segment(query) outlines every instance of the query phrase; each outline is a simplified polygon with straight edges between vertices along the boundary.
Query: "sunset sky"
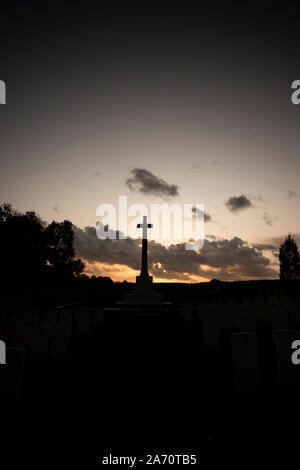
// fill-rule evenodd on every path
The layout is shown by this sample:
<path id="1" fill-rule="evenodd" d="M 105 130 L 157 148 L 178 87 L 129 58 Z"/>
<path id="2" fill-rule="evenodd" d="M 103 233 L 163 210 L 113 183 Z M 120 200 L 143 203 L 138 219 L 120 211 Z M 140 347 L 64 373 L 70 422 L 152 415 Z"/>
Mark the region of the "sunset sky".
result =
<path id="1" fill-rule="evenodd" d="M 128 8 L 117 13 L 86 5 L 84 10 L 52 6 L 42 10 L 32 2 L 16 2 L 14 7 L 6 6 L 0 20 L 0 77 L 7 85 L 7 105 L 0 105 L 0 201 L 10 203 L 20 211 L 34 210 L 46 221 L 70 219 L 75 226 L 77 254 L 86 261 L 86 273 L 111 276 L 115 280 L 134 280 L 139 268 L 140 256 L 139 242 L 135 240 L 98 241 L 95 232 L 97 206 L 102 203 L 118 204 L 119 195 L 128 195 L 128 204 L 175 203 L 204 204 L 207 217 L 205 228 L 206 240 L 202 252 L 185 252 L 183 241 L 154 240 L 149 243 L 151 271 L 155 279 L 192 282 L 215 278 L 227 280 L 271 278 L 279 276 L 274 254 L 289 231 L 300 241 L 300 190 L 299 186 L 300 164 L 300 107 L 291 103 L 291 82 L 300 78 L 298 24 L 291 12 L 267 7 L 238 9 L 229 8 L 193 10 L 130 12 Z"/>

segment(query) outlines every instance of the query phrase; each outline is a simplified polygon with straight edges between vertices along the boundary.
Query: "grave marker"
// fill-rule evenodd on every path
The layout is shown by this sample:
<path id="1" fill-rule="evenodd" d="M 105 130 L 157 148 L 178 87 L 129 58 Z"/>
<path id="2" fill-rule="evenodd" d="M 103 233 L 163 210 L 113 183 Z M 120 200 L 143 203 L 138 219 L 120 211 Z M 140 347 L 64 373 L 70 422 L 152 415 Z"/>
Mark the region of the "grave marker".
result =
<path id="1" fill-rule="evenodd" d="M 239 388 L 249 388 L 256 387 L 259 382 L 258 346 L 257 339 L 257 334 L 243 332 L 241 333 L 234 333 L 231 337 L 232 359 L 234 379 L 235 385 Z"/>

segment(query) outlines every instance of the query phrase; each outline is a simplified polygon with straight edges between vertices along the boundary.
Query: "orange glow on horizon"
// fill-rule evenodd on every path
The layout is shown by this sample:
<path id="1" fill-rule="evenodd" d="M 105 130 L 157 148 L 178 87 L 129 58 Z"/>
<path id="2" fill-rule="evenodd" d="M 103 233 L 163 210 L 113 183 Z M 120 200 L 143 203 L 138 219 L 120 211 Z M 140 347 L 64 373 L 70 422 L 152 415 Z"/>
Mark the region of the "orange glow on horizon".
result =
<path id="1" fill-rule="evenodd" d="M 95 262 L 91 263 L 83 259 L 85 266 L 84 274 L 88 276 L 106 276 L 111 278 L 115 282 L 122 282 L 125 280 L 128 282 L 136 282 L 136 276 L 140 274 L 139 270 L 135 270 L 125 265 L 116 264 L 112 265 L 105 263 Z M 183 283 L 191 283 L 206 282 L 211 280 L 200 276 L 191 275 L 187 280 L 184 276 L 187 273 L 183 273 L 183 279 L 173 278 L 171 275 L 170 278 L 165 278 L 153 277 L 153 283 L 174 283 L 178 282 Z"/>

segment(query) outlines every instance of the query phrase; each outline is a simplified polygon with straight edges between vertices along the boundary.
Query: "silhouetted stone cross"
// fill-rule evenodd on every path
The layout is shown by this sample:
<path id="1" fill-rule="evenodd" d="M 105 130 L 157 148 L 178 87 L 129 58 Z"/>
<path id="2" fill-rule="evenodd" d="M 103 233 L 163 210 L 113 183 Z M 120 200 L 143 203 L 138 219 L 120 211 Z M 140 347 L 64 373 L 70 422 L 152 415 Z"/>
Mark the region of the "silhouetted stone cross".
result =
<path id="1" fill-rule="evenodd" d="M 147 216 L 143 216 L 143 223 L 141 224 L 137 224 L 137 228 L 141 228 L 143 229 L 142 238 L 142 256 L 141 277 L 149 276 L 148 269 L 147 247 L 147 229 L 153 227 L 153 225 L 147 223 Z"/>
<path id="2" fill-rule="evenodd" d="M 147 223 L 147 216 L 143 216 L 143 223 L 141 224 L 137 224 L 137 228 L 143 228 L 143 233 L 142 237 L 143 239 L 147 239 L 147 228 L 153 228 L 153 225 Z"/>

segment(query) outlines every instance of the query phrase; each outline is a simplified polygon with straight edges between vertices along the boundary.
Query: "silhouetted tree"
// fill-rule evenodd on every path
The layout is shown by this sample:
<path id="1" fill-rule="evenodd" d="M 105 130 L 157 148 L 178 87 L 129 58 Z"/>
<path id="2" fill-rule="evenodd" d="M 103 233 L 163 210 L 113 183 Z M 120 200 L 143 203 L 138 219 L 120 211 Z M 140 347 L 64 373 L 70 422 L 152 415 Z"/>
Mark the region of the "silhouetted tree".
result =
<path id="1" fill-rule="evenodd" d="M 57 277 L 65 277 L 69 278 L 79 274 L 83 271 L 84 265 L 80 259 L 75 259 L 74 240 L 74 234 L 71 221 L 66 220 L 60 223 L 53 221 L 46 229 L 48 243 L 47 252 L 47 260 L 49 264 L 53 269 L 54 273 Z"/>
<path id="2" fill-rule="evenodd" d="M 280 269 L 280 280 L 291 280 L 300 278 L 300 256 L 297 245 L 294 239 L 291 235 L 288 235 L 284 243 L 280 247 L 279 253 Z"/>
<path id="3" fill-rule="evenodd" d="M 34 212 L 27 212 L 23 214 L 16 211 L 8 204 L 0 205 L 0 245 L 1 273 L 1 277 L 10 281 L 18 282 L 18 280 L 34 279 L 39 276 L 42 276 L 45 272 L 45 258 L 46 252 L 44 232 L 44 224 Z"/>
<path id="4" fill-rule="evenodd" d="M 39 282 L 49 278 L 56 279 L 69 278 L 82 272 L 84 266 L 81 260 L 75 258 L 75 253 L 73 243 L 73 232 L 71 222 L 67 221 L 60 223 L 53 222 L 49 226 L 44 222 L 33 212 L 27 212 L 24 214 L 15 210 L 8 204 L 2 204 L 0 208 L 0 274 L 2 282 L 13 286 L 14 284 Z"/>

